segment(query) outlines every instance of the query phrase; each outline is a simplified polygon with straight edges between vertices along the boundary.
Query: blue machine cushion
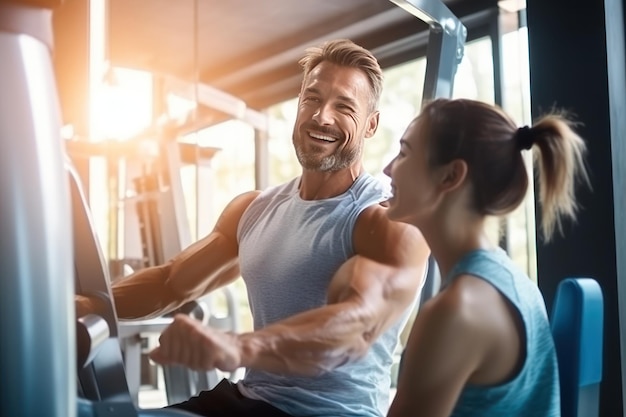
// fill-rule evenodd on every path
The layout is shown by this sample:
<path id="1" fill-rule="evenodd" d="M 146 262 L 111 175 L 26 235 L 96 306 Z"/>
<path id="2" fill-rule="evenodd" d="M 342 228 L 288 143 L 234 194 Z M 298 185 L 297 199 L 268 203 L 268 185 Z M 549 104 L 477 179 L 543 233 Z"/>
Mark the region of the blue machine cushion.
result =
<path id="1" fill-rule="evenodd" d="M 601 382 L 602 376 L 603 318 L 603 298 L 601 289 L 597 281 L 589 278 L 567 278 L 560 283 L 553 308 L 551 324 L 556 346 L 559 363 L 577 363 L 575 367 L 560 367 L 561 378 L 574 382 L 579 386 L 588 385 Z"/>

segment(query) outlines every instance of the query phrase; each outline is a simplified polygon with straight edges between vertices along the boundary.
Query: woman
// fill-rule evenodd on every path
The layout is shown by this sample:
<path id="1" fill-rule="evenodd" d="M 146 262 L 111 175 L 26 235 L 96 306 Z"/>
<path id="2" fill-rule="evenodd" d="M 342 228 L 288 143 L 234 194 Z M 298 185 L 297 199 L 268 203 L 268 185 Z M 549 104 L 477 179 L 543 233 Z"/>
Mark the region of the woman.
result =
<path id="1" fill-rule="evenodd" d="M 589 180 L 582 161 L 586 149 L 582 139 L 574 133 L 567 119 L 557 114 L 548 115 L 531 127 L 519 127 L 499 108 L 478 101 L 438 99 L 426 105 L 408 127 L 401 140 L 401 150 L 384 172 L 392 178 L 393 197 L 389 202 L 387 217 L 419 227 L 430 246 L 443 277 L 441 292 L 422 306 L 412 328 L 405 352 L 397 393 L 387 416 L 560 416 L 560 404 L 557 360 L 543 298 L 536 285 L 518 269 L 504 251 L 488 240 L 485 225 L 487 217 L 504 215 L 514 210 L 525 198 L 529 181 L 522 155 L 523 150 L 536 148 L 539 168 L 540 201 L 542 206 L 542 232 L 547 240 L 556 229 L 560 230 L 562 217 L 574 219 L 577 209 L 573 191 L 577 179 Z"/>

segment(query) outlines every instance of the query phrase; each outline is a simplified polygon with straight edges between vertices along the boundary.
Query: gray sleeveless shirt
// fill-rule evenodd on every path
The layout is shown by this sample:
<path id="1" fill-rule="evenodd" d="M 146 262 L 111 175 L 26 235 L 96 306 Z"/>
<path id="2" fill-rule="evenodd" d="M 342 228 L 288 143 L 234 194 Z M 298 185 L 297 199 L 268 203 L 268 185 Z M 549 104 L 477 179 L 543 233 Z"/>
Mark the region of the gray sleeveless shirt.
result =
<path id="1" fill-rule="evenodd" d="M 238 233 L 241 273 L 247 288 L 255 330 L 282 319 L 326 304 L 328 285 L 338 267 L 353 255 L 353 228 L 359 214 L 367 207 L 385 200 L 386 196 L 382 185 L 368 173 L 362 173 L 346 193 L 328 199 L 307 201 L 300 198 L 298 191 L 300 178 L 262 192 L 245 211 L 239 224 Z M 378 338 L 364 358 L 317 377 L 298 377 L 274 374 L 250 369 L 238 386 L 242 394 L 250 398 L 263 400 L 294 416 L 382 416 L 388 409 L 390 382 L 390 368 L 400 332 L 408 317 L 409 309 L 401 321 Z"/>

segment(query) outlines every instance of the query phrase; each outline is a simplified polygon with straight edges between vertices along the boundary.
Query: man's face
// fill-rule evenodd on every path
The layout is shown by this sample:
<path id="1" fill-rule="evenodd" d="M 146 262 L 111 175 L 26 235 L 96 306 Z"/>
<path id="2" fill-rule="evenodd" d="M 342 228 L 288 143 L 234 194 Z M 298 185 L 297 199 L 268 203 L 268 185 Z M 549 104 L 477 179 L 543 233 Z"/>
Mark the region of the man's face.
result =
<path id="1" fill-rule="evenodd" d="M 371 89 L 367 76 L 359 69 L 340 66 L 323 61 L 311 71 L 304 81 L 298 104 L 298 111 L 293 133 L 293 141 L 298 159 L 304 169 L 320 171 L 337 171 L 348 167 L 359 161 L 362 153 L 364 138 L 372 136 L 376 131 L 378 120 L 378 111 L 370 112 Z"/>

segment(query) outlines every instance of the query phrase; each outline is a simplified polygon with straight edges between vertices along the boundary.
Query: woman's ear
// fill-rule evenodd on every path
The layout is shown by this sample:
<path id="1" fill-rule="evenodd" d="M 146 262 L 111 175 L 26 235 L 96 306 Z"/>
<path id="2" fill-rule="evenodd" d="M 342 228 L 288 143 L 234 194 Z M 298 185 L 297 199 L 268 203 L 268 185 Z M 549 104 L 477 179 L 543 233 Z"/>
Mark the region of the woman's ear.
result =
<path id="1" fill-rule="evenodd" d="M 467 176 L 468 168 L 466 161 L 460 159 L 456 159 L 442 167 L 441 178 L 439 187 L 441 191 L 446 192 L 452 191 L 460 187 L 464 182 Z"/>

